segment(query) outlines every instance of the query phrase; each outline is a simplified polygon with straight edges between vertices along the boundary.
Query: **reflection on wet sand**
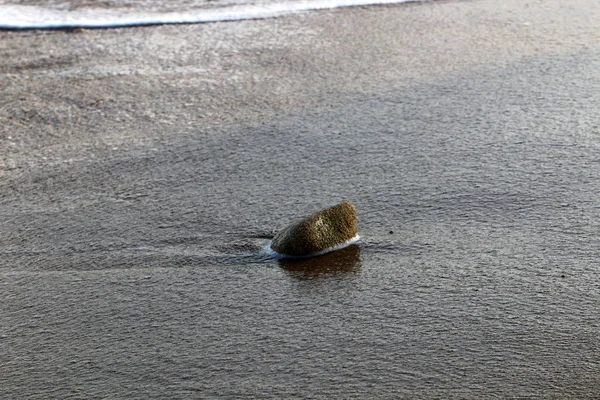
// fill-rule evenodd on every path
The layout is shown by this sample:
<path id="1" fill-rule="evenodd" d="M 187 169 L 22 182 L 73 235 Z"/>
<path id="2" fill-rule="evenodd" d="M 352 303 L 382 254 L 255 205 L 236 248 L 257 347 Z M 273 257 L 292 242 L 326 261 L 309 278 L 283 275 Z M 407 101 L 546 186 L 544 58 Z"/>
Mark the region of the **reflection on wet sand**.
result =
<path id="1" fill-rule="evenodd" d="M 356 274 L 360 272 L 361 264 L 361 251 L 360 246 L 355 244 L 340 250 L 316 257 L 300 259 L 283 259 L 279 260 L 280 267 L 296 277 L 309 279 L 321 276 L 345 274 Z"/>

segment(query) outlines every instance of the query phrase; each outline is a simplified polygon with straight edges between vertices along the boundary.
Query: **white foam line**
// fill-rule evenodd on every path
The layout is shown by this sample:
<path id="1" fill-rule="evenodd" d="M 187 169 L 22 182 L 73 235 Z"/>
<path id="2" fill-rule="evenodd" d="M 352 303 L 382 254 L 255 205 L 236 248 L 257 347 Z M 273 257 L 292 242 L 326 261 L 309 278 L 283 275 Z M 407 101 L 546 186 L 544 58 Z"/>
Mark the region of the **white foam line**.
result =
<path id="1" fill-rule="evenodd" d="M 242 5 L 208 9 L 199 9 L 182 12 L 148 13 L 110 9 L 59 10 L 34 6 L 18 5 L 0 5 L 0 29 L 47 29 L 70 28 L 107 28 L 162 24 L 183 24 L 268 18 L 307 11 L 356 6 L 394 4 L 424 1 L 422 0 L 306 0 L 304 1 L 289 1 L 258 5 Z"/>
<path id="2" fill-rule="evenodd" d="M 314 254 L 303 256 L 292 256 L 279 253 L 275 251 L 271 248 L 271 242 L 269 242 L 265 249 L 268 254 L 278 259 L 301 259 L 310 258 L 326 254 L 349 246 L 350 245 L 355 243 L 360 240 L 360 236 L 356 234 L 356 236 L 340 245 L 330 248 L 324 250 L 320 252 Z"/>

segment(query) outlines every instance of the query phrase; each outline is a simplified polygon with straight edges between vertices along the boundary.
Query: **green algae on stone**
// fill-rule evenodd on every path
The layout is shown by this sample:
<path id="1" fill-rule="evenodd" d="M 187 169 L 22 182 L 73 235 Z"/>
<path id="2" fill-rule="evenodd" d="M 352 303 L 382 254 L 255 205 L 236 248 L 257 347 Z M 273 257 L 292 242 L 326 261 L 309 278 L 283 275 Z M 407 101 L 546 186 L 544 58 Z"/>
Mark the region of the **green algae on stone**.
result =
<path id="1" fill-rule="evenodd" d="M 358 222 L 355 206 L 349 203 L 344 202 L 314 214 L 288 226 L 276 235 L 270 245 L 270 249 L 282 256 L 295 257 L 303 257 L 320 255 L 344 246 L 358 239 Z"/>

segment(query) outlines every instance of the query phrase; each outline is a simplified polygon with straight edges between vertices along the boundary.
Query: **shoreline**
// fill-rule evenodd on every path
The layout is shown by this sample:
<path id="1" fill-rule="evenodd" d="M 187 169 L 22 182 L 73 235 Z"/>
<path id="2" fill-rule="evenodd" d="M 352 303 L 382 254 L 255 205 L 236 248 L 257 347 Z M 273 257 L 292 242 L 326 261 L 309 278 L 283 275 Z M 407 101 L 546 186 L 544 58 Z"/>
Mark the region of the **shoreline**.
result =
<path id="1" fill-rule="evenodd" d="M 172 24 L 176 25 L 249 20 L 275 18 L 304 12 L 353 7 L 391 5 L 424 2 L 428 0 L 305 0 L 301 1 L 289 0 L 290 1 L 245 5 L 230 4 L 224 7 L 213 7 L 176 12 L 140 12 L 135 10 L 109 9 L 58 10 L 46 7 L 15 5 L 0 5 L 0 30 L 30 30 L 53 29 L 63 30 L 74 29 L 104 29 L 130 27 L 137 27 Z"/>

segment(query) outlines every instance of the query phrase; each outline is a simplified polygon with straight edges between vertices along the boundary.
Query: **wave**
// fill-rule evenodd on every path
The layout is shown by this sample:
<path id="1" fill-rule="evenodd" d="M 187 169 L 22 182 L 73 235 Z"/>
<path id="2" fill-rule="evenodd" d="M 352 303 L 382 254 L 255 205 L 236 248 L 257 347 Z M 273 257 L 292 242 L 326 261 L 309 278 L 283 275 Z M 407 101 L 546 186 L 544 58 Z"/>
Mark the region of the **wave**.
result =
<path id="1" fill-rule="evenodd" d="M 424 0 L 294 0 L 282 2 L 276 2 L 265 4 L 234 4 L 226 6 L 188 10 L 184 11 L 152 12 L 114 8 L 104 8 L 66 9 L 50 8 L 31 5 L 0 5 L 0 29 L 18 30 L 23 29 L 58 29 L 81 28 L 109 28 L 165 24 L 186 24 L 271 18 L 280 16 L 308 11 L 357 6 L 394 4 L 415 2 L 419 2 Z"/>

